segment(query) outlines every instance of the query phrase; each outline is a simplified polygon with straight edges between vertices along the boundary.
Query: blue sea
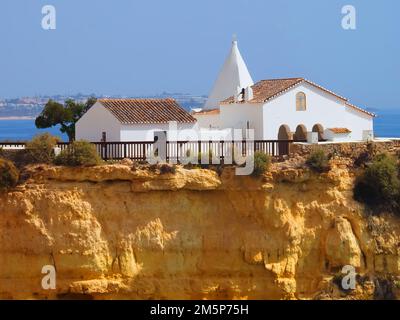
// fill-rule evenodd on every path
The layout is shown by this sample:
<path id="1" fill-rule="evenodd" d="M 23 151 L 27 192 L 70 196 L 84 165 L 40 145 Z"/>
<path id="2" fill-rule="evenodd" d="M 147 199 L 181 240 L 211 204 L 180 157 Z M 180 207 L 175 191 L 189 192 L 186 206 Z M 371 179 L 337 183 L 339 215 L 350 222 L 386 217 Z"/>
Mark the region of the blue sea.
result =
<path id="1" fill-rule="evenodd" d="M 385 110 L 376 112 L 377 116 L 374 121 L 374 128 L 376 137 L 393 137 L 400 138 L 400 109 L 395 110 Z"/>
<path id="2" fill-rule="evenodd" d="M 0 141 L 27 141 L 31 139 L 36 135 L 41 133 L 48 132 L 59 137 L 64 141 L 68 141 L 67 135 L 60 133 L 59 126 L 46 129 L 37 129 L 35 125 L 34 120 L 27 120 L 0 120 Z"/>
<path id="3" fill-rule="evenodd" d="M 0 141 L 24 141 L 29 140 L 36 135 L 44 132 L 48 132 L 54 135 L 61 137 L 63 141 L 68 141 L 67 136 L 59 131 L 59 127 L 55 127 L 47 129 L 38 129 L 35 127 L 34 120 L 0 120 Z M 377 112 L 378 116 L 375 120 L 375 135 L 378 137 L 396 137 L 400 138 L 400 110 L 386 110 Z"/>

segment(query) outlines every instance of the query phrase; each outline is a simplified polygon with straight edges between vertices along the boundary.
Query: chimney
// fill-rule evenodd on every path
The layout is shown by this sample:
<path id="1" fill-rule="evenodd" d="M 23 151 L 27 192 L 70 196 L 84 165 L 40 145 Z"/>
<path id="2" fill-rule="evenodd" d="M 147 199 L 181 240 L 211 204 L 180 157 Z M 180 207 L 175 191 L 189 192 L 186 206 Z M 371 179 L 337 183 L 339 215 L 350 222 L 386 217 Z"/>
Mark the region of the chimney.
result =
<path id="1" fill-rule="evenodd" d="M 244 100 L 247 101 L 249 101 L 253 99 L 254 98 L 253 91 L 252 87 L 250 86 L 248 86 L 245 90 L 244 96 Z"/>

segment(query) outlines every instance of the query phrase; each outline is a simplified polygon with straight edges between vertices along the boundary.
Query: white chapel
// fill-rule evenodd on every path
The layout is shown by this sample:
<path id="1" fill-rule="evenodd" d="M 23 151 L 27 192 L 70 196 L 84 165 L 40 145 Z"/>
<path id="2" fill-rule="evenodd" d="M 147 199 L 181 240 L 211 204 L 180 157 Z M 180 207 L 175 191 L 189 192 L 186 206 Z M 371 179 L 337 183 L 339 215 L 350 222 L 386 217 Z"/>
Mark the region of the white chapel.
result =
<path id="1" fill-rule="evenodd" d="M 92 141 L 153 141 L 158 132 L 169 132 L 169 123 L 176 122 L 178 131 L 190 130 L 198 132 L 201 140 L 220 140 L 234 130 L 242 132 L 242 138 L 246 138 L 249 131 L 254 132 L 254 140 L 292 140 L 313 142 L 326 141 L 357 141 L 373 139 L 373 126 L 374 114 L 349 102 L 348 99 L 302 77 L 260 80 L 255 84 L 238 48 L 238 43 L 234 39 L 231 49 L 203 108 L 188 112 L 172 99 L 100 99 L 76 124 L 76 138 Z"/>
<path id="2" fill-rule="evenodd" d="M 313 82 L 301 77 L 291 78 L 262 80 L 254 84 L 253 80 L 239 51 L 237 41 L 234 40 L 229 54 L 223 66 L 207 101 L 202 110 L 194 110 L 192 113 L 200 128 L 224 129 L 229 128 L 244 129 L 253 129 L 256 140 L 305 140 L 314 138 L 320 141 L 351 141 L 368 140 L 373 138 L 373 124 L 374 114 L 352 104 L 345 98 Z"/>

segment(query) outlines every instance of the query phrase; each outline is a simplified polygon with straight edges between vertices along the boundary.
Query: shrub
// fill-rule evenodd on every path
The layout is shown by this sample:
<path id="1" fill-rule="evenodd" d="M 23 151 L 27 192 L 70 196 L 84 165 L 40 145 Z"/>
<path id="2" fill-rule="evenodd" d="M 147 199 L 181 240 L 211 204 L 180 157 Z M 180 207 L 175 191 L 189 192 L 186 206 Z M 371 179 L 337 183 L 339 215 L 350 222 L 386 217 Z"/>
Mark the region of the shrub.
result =
<path id="1" fill-rule="evenodd" d="M 12 162 L 4 159 L 0 159 L 0 191 L 5 191 L 16 186 L 18 182 L 19 178 L 19 172 Z"/>
<path id="2" fill-rule="evenodd" d="M 55 164 L 59 165 L 72 166 L 95 166 L 100 164 L 101 160 L 98 154 L 94 145 L 89 142 L 85 141 L 74 141 L 55 158 Z"/>
<path id="3" fill-rule="evenodd" d="M 173 165 L 165 163 L 161 164 L 160 163 L 159 169 L 161 174 L 166 174 L 170 173 L 171 174 L 175 174 L 176 172 L 176 167 Z"/>
<path id="4" fill-rule="evenodd" d="M 264 153 L 260 152 L 255 152 L 254 157 L 254 169 L 252 175 L 257 177 L 260 176 L 266 172 L 269 168 L 271 161 L 271 157 Z"/>
<path id="5" fill-rule="evenodd" d="M 355 159 L 354 164 L 355 167 L 363 167 L 367 164 L 373 160 L 373 159 L 372 155 L 368 152 L 361 152 L 358 157 Z"/>
<path id="6" fill-rule="evenodd" d="M 381 154 L 376 156 L 370 166 L 367 167 L 362 175 L 357 178 L 354 189 L 354 199 L 373 208 L 390 210 L 391 211 L 398 210 L 399 206 L 400 183 L 398 167 L 396 160 L 392 157 L 386 154 Z"/>
<path id="7" fill-rule="evenodd" d="M 364 152 L 360 153 L 356 159 L 355 158 L 354 165 L 356 167 L 365 167 L 368 163 L 372 162 L 373 159 L 376 154 L 376 145 L 373 143 L 371 142 L 367 144 L 367 150 Z"/>
<path id="8" fill-rule="evenodd" d="M 198 151 L 197 155 L 190 149 L 186 151 L 186 158 L 188 158 L 188 162 L 186 166 L 184 167 L 189 168 L 202 168 L 204 169 L 209 168 L 210 165 L 212 165 L 212 160 L 213 154 L 212 149 L 205 153 L 199 152 Z M 205 159 L 206 163 L 201 163 L 203 160 L 203 156 Z M 195 157 L 193 156 L 196 155 Z"/>
<path id="9" fill-rule="evenodd" d="M 331 168 L 329 162 L 329 158 L 326 154 L 322 149 L 321 149 L 314 151 L 311 153 L 306 161 L 306 165 L 312 170 L 315 172 L 320 173 L 328 172 Z"/>
<path id="10" fill-rule="evenodd" d="M 176 172 L 176 166 L 172 164 L 166 163 L 157 163 L 148 166 L 149 171 L 153 173 L 157 173 L 159 171 L 160 174 L 175 174 Z"/>
<path id="11" fill-rule="evenodd" d="M 27 143 L 26 148 L 28 157 L 31 162 L 38 163 L 52 163 L 55 157 L 54 152 L 54 148 L 60 139 L 48 133 L 44 133 L 36 136 L 29 142 Z"/>
<path id="12" fill-rule="evenodd" d="M 32 163 L 33 161 L 31 156 L 29 155 L 28 150 L 24 149 L 3 149 L 0 153 L 0 158 L 2 158 L 10 161 L 19 169 L 20 169 Z"/>

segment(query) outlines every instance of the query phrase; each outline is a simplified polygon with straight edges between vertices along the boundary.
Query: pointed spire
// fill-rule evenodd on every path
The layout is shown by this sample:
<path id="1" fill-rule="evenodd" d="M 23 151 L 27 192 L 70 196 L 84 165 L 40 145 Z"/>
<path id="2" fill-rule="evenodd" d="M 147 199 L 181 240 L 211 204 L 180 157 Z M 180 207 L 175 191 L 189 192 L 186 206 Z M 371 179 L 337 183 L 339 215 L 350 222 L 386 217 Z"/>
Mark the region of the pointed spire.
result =
<path id="1" fill-rule="evenodd" d="M 231 50 L 220 72 L 212 90 L 204 106 L 204 109 L 213 109 L 219 107 L 220 102 L 231 96 L 237 94 L 238 88 L 246 88 L 253 85 L 254 83 L 245 63 L 238 48 L 236 36 L 235 34 L 233 37 Z"/>

